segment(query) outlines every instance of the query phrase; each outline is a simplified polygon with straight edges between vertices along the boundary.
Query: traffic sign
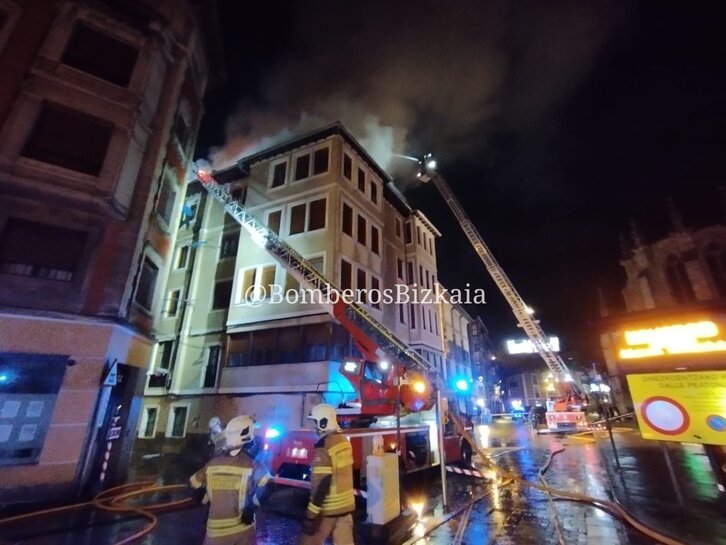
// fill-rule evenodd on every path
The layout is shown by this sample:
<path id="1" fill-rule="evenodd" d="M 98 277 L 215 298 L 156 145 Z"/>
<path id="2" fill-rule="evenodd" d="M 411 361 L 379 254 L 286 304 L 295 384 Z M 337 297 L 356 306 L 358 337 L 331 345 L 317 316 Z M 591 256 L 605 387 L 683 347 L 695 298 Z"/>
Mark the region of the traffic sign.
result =
<path id="1" fill-rule="evenodd" d="M 105 377 L 103 381 L 102 386 L 110 386 L 112 387 L 117 385 L 118 381 L 118 362 L 114 361 L 111 367 Z"/>
<path id="2" fill-rule="evenodd" d="M 726 371 L 713 371 L 709 372 L 691 372 L 626 375 L 635 407 L 642 437 L 646 439 L 698 443 L 716 445 L 726 445 Z"/>

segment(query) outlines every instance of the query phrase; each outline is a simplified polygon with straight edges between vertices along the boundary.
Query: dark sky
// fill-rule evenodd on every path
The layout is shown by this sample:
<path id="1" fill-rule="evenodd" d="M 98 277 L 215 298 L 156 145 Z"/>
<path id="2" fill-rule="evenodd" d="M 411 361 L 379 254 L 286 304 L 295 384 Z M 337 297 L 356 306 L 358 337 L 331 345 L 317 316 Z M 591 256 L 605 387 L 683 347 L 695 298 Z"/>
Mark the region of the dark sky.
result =
<path id="1" fill-rule="evenodd" d="M 224 0 L 220 3 L 228 82 L 208 94 L 198 153 L 221 166 L 253 150 L 339 119 L 396 178 L 413 204 L 429 216 L 445 236 L 438 247 L 440 279 L 450 288 L 470 285 L 486 289 L 488 305 L 475 309 L 495 334 L 517 333 L 513 316 L 434 188 L 417 185 L 399 173 L 400 160 L 390 160 L 391 152 L 417 156 L 430 151 L 437 155 L 440 169 L 522 296 L 536 311 L 546 332 L 560 335 L 567 347 L 597 356 L 596 286 L 600 286 L 616 300 L 623 280 L 619 264 L 619 232 L 626 232 L 633 216 L 649 240 L 669 231 L 666 199 L 672 198 L 689 225 L 697 226 L 723 220 L 719 189 L 726 179 L 726 46 L 722 26 L 726 10 L 717 3 L 611 2 L 433 2 L 372 1 L 355 4 L 327 1 L 249 3 Z"/>

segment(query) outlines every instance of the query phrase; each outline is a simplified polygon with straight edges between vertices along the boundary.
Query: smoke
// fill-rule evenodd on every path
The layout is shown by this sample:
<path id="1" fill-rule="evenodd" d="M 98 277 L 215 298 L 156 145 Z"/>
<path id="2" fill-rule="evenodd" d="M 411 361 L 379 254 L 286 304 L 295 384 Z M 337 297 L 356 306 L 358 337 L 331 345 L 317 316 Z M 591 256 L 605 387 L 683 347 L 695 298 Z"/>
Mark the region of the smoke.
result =
<path id="1" fill-rule="evenodd" d="M 374 1 L 342 4 L 331 0 L 292 3 L 292 34 L 282 55 L 265 70 L 257 92 L 261 98 L 242 102 L 226 123 L 226 144 L 211 152 L 211 161 L 217 169 L 241 157 L 336 121 L 341 121 L 384 169 L 394 167 L 393 154 L 419 155 L 430 150 L 451 160 L 486 146 L 492 132 L 526 132 L 541 123 L 568 98 L 592 67 L 599 53 L 627 17 L 627 2 L 498 2 Z M 275 20 L 259 22 L 270 25 L 270 33 L 289 31 Z"/>

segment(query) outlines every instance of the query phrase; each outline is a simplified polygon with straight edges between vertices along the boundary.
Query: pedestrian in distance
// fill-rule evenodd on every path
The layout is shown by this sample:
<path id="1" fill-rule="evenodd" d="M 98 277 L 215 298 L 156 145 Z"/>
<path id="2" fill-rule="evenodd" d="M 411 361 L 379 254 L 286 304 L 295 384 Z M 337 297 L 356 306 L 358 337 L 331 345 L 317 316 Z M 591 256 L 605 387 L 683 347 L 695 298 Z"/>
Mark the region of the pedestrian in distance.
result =
<path id="1" fill-rule="evenodd" d="M 355 501 L 353 483 L 353 453 L 349 440 L 340 432 L 334 407 L 327 404 L 319 404 L 314 407 L 308 417 L 316 422 L 317 432 L 320 438 L 316 444 L 311 470 L 311 494 L 303 524 L 303 535 L 299 545 L 323 545 L 328 537 L 332 536 L 333 545 L 354 545 L 353 532 L 353 513 L 355 509 Z"/>
<path id="2" fill-rule="evenodd" d="M 255 521 L 255 513 L 265 499 L 271 479 L 266 467 L 259 460 L 259 447 L 254 436 L 255 421 L 249 416 L 243 415 L 232 418 L 224 431 L 225 447 L 223 452 L 213 458 L 190 478 L 190 485 L 195 489 L 205 488 L 209 503 L 209 508 L 204 545 L 250 545 L 254 543 Z"/>

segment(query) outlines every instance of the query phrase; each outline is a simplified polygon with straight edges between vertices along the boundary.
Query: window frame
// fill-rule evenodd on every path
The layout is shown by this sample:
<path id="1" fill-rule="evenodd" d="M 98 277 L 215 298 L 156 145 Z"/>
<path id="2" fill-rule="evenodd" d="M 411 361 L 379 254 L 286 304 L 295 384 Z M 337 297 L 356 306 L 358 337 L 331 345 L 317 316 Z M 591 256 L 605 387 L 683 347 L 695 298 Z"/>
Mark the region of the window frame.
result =
<path id="1" fill-rule="evenodd" d="M 306 228 L 304 232 L 313 232 L 317 231 L 326 230 L 328 225 L 328 215 L 329 210 L 328 201 L 327 195 L 312 198 L 307 201 L 306 214 L 306 219 L 305 224 Z M 312 229 L 310 225 L 312 217 L 311 209 L 313 202 L 324 201 L 324 207 L 323 226 Z"/>
<path id="2" fill-rule="evenodd" d="M 187 268 L 189 263 L 190 254 L 191 248 L 191 244 L 184 244 L 176 248 L 174 262 L 174 270 L 182 270 Z M 183 264 L 180 264 L 180 258 L 183 253 L 184 255 L 184 260 Z M 186 253 L 181 251 L 186 250 Z"/>
<path id="3" fill-rule="evenodd" d="M 144 406 L 137 435 L 137 438 L 144 439 L 154 439 L 158 430 L 159 420 L 161 413 L 161 408 L 159 404 L 150 404 Z M 148 409 L 152 409 L 156 410 L 156 415 L 151 435 L 145 435 L 145 431 L 148 424 Z"/>
<path id="4" fill-rule="evenodd" d="M 133 304 L 144 312 L 151 315 L 155 314 L 159 306 L 161 297 L 161 290 L 158 289 L 158 284 L 163 275 L 164 267 L 164 261 L 153 250 L 149 249 L 142 254 L 140 262 L 139 275 L 134 291 L 133 300 Z M 139 283 L 141 278 L 143 263 L 148 258 L 157 268 L 157 273 L 155 282 L 151 290 L 152 296 L 151 294 L 150 308 L 146 307 L 137 300 Z"/>
<path id="5" fill-rule="evenodd" d="M 185 438 L 187 434 L 190 417 L 191 402 L 174 402 L 169 405 L 169 412 L 167 416 L 167 423 L 165 431 L 165 438 L 181 439 Z M 181 436 L 173 435 L 173 431 L 175 418 L 174 410 L 177 406 L 186 409 L 182 434 Z"/>
<path id="6" fill-rule="evenodd" d="M 234 300 L 233 296 L 234 294 L 234 277 L 228 277 L 216 279 L 215 280 L 212 287 L 210 295 L 209 308 L 209 312 L 217 312 L 229 310 L 233 304 Z M 225 306 L 214 308 L 216 290 L 218 285 L 225 282 L 230 282 L 230 296 L 229 300 Z"/>
<path id="7" fill-rule="evenodd" d="M 170 319 L 178 317 L 178 315 L 182 299 L 182 288 L 176 288 L 167 290 L 167 295 L 165 308 L 164 312 L 164 316 L 166 319 Z M 177 294 L 176 303 L 176 307 L 173 314 L 169 311 L 173 300 L 173 295 L 175 292 Z"/>
<path id="8" fill-rule="evenodd" d="M 290 177 L 289 158 L 285 157 L 287 158 L 280 159 L 270 162 L 268 177 L 267 187 L 267 191 L 276 191 L 281 189 L 287 186 L 290 181 Z M 283 163 L 285 166 L 285 174 L 282 185 L 273 186 L 275 168 Z"/>
<path id="9" fill-rule="evenodd" d="M 271 229 L 270 224 L 270 216 L 275 213 L 280 212 L 280 219 L 278 227 L 278 231 L 276 233 L 279 237 L 281 234 L 282 228 L 284 224 L 285 215 L 283 205 L 278 207 L 270 208 L 265 213 L 265 225 Z"/>

